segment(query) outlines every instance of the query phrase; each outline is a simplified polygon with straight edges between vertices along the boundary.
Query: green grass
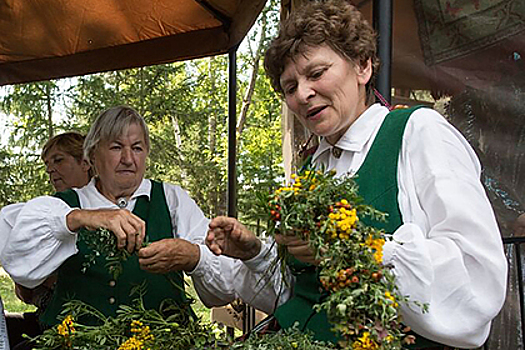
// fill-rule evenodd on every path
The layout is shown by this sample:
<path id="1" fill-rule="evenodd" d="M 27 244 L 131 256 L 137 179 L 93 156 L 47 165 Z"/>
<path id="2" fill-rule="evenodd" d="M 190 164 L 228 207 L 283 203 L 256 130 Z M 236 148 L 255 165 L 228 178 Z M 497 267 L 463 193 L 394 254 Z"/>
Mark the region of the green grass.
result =
<path id="1" fill-rule="evenodd" d="M 15 294 L 14 289 L 14 284 L 9 276 L 0 276 L 0 293 L 6 312 L 20 312 L 33 311 L 36 309 L 34 306 L 26 304 L 19 300 Z"/>

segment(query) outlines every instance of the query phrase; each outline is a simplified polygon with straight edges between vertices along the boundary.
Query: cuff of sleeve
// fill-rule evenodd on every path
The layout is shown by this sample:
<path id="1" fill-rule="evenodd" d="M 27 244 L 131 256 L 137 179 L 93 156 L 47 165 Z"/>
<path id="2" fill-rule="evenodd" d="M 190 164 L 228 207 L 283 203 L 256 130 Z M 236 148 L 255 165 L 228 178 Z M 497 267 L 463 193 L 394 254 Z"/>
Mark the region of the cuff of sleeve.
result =
<path id="1" fill-rule="evenodd" d="M 75 208 L 68 207 L 67 208 L 63 207 L 58 208 L 57 210 L 52 213 L 51 220 L 53 221 L 52 226 L 57 228 L 56 235 L 59 239 L 63 238 L 68 239 L 72 235 L 76 235 L 76 232 L 70 231 L 67 225 L 67 215 L 71 212 L 79 209 Z"/>
<path id="2" fill-rule="evenodd" d="M 391 241 L 387 241 L 383 247 L 383 264 L 387 265 L 391 264 L 395 261 L 398 254 L 399 249 L 404 245 L 406 245 L 405 250 L 412 250 L 423 247 L 419 244 L 423 238 L 423 234 L 418 226 L 414 224 L 408 223 L 400 226 L 394 233 Z"/>
<path id="3" fill-rule="evenodd" d="M 383 247 L 383 265 L 388 265 L 392 264 L 392 262 L 396 254 L 397 248 L 398 248 L 400 244 L 394 241 L 386 241 Z"/>
<path id="4" fill-rule="evenodd" d="M 270 249 L 267 244 L 262 243 L 260 252 L 254 258 L 249 259 L 242 262 L 251 270 L 255 272 L 263 272 L 267 271 L 267 267 L 268 263 L 273 261 L 272 257 L 273 255 Z"/>
<path id="5" fill-rule="evenodd" d="M 213 258 L 213 254 L 207 247 L 207 246 L 200 244 L 198 244 L 200 251 L 200 257 L 199 261 L 196 266 L 192 271 L 188 272 L 186 272 L 187 275 L 195 277 L 202 277 L 206 271 L 208 264 L 209 266 L 208 261 Z"/>

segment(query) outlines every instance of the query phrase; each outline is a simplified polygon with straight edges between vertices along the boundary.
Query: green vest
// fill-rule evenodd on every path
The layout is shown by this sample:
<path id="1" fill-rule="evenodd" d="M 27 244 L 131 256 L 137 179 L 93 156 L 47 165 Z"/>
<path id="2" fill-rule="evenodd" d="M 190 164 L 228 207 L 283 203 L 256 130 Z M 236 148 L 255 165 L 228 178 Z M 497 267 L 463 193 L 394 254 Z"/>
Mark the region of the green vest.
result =
<path id="1" fill-rule="evenodd" d="M 90 251 L 83 240 L 77 239 L 78 252 L 63 263 L 58 271 L 58 279 L 52 300 L 40 318 L 42 323 L 49 326 L 57 324 L 57 316 L 61 311 L 65 302 L 72 299 L 80 300 L 94 307 L 106 316 L 115 316 L 119 305 L 123 304 L 130 305 L 132 301 L 137 295 L 130 296 L 131 290 L 145 281 L 147 290 L 143 298 L 146 309 L 158 309 L 163 300 L 171 299 L 182 305 L 186 300 L 183 275 L 181 271 L 169 273 L 173 286 L 165 275 L 147 273 L 140 269 L 137 255 L 133 253 L 123 264 L 123 271 L 115 282 L 105 266 L 106 262 L 104 257 L 97 257 L 95 262 L 83 274 L 81 271 L 86 255 Z M 173 238 L 171 220 L 162 183 L 152 180 L 152 187 L 149 201 L 146 196 L 142 196 L 137 199 L 133 213 L 146 222 L 146 236 L 148 241 L 152 242 L 167 238 Z M 54 194 L 72 207 L 80 208 L 79 197 L 73 189 Z M 95 320 L 83 319 L 82 322 L 93 324 Z"/>
<path id="2" fill-rule="evenodd" d="M 422 106 L 406 109 L 400 109 L 390 112 L 385 118 L 365 160 L 356 174 L 356 182 L 359 187 L 359 193 L 366 203 L 380 211 L 388 214 L 388 220 L 384 222 L 371 221 L 367 218 L 361 218 L 365 224 L 384 229 L 387 234 L 391 234 L 402 224 L 401 215 L 398 204 L 398 188 L 397 173 L 399 154 L 407 121 L 413 111 Z M 283 328 L 292 327 L 296 321 L 301 329 L 311 331 L 315 339 L 335 343 L 340 339 L 331 330 L 332 326 L 328 321 L 326 312 L 315 312 L 312 307 L 321 301 L 327 293 L 319 282 L 317 267 L 294 260 L 289 263 L 290 269 L 296 278 L 292 298 L 276 310 L 275 316 Z M 436 346 L 437 344 L 418 336 L 417 348 L 423 348 L 429 345 Z"/>

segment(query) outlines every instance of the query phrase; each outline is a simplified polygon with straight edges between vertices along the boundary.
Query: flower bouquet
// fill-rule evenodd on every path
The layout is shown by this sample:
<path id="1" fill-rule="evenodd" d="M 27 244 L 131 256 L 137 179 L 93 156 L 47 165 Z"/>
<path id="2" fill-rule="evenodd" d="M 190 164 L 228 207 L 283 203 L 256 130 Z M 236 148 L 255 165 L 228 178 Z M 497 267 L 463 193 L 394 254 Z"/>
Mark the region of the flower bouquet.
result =
<path id="1" fill-rule="evenodd" d="M 395 283 L 395 277 L 382 262 L 382 251 L 385 240 L 389 239 L 383 231 L 363 223 L 364 217 L 377 221 L 386 221 L 386 214 L 380 212 L 365 203 L 358 193 L 358 186 L 351 177 L 336 177 L 334 172 L 325 172 L 306 169 L 292 176 L 292 183 L 276 190 L 265 202 L 266 212 L 270 219 L 269 234 L 294 235 L 308 242 L 319 264 L 318 269 L 320 282 L 327 295 L 316 307 L 316 311 L 324 310 L 333 328 L 342 338 L 340 345 L 354 350 L 369 349 L 388 350 L 401 349 L 403 345 L 414 342 L 414 337 L 407 334 L 409 327 L 403 327 L 400 312 L 400 303 L 408 303 L 408 297 L 400 295 Z M 279 259 L 283 265 L 283 272 L 288 256 L 285 247 L 279 247 Z"/>

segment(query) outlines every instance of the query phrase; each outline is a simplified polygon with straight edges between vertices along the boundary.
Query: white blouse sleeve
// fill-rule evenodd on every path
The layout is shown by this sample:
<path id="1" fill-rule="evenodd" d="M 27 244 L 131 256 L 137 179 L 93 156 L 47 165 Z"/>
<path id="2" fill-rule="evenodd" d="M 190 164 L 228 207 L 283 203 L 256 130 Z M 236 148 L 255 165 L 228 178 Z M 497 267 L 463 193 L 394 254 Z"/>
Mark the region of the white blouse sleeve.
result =
<path id="1" fill-rule="evenodd" d="M 423 314 L 419 308 L 413 305 L 402 305 L 402 313 L 406 324 L 410 325 L 415 332 L 429 339 L 451 346 L 470 348 L 481 346 L 489 335 L 491 320 L 499 313 L 505 298 L 507 275 L 507 265 L 501 238 L 493 210 L 480 181 L 480 165 L 475 153 L 461 134 L 436 112 L 428 109 L 420 109 L 412 114 L 405 131 L 398 170 L 400 194 L 399 202 L 404 224 L 393 235 L 394 240 L 384 244 L 384 263 L 392 265 L 401 294 L 409 296 L 411 300 L 429 304 L 429 311 Z"/>
<path id="2" fill-rule="evenodd" d="M 215 256 L 207 247 L 204 242 L 207 233 L 209 221 L 204 215 L 200 209 L 184 190 L 177 186 L 164 183 L 164 187 L 168 204 L 172 217 L 172 224 L 174 228 L 174 237 L 182 238 L 199 245 L 200 249 L 200 261 L 192 272 L 188 273 L 192 278 L 196 290 L 203 303 L 208 307 L 225 305 L 238 298 L 258 309 L 268 313 L 272 312 L 276 304 L 280 304 L 289 298 L 290 290 L 281 286 L 281 275 L 279 269 L 272 274 L 267 273 L 276 255 L 276 251 L 265 244 L 257 256 L 245 262 L 223 256 Z M 281 298 L 277 300 L 280 294 Z"/>
<path id="3" fill-rule="evenodd" d="M 72 209 L 63 200 L 53 197 L 45 196 L 36 198 L 24 204 L 15 204 L 4 207 L 0 213 L 0 228 L 4 231 L 2 235 L 8 238 L 0 257 L 2 265 L 15 282 L 29 288 L 33 288 L 39 285 L 50 275 L 68 258 L 77 252 L 76 243 L 76 234 L 68 230 L 66 223 L 66 216 Z"/>

